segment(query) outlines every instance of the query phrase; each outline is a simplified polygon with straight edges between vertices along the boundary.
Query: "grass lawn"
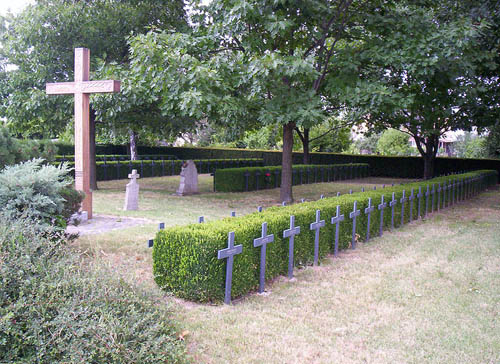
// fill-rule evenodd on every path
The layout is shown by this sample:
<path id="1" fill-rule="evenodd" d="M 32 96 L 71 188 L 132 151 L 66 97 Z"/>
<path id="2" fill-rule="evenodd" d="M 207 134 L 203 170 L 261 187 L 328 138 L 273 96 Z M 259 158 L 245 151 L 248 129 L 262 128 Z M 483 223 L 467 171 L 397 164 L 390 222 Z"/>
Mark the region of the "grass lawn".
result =
<path id="1" fill-rule="evenodd" d="M 296 270 L 293 282 L 282 276 L 266 286 L 268 291 L 265 295 L 252 294 L 234 302 L 233 306 L 216 306 L 191 303 L 163 294 L 161 300 L 171 304 L 194 363 L 484 363 L 500 363 L 500 191 L 493 190 L 434 215 L 425 221 L 418 221 L 359 246 L 356 250 L 342 251 L 337 258 L 330 257 L 322 261 L 320 266 Z M 150 251 L 146 247 L 146 240 L 154 235 L 156 228 L 155 221 L 164 221 L 167 225 L 184 224 L 196 221 L 197 216 L 204 215 L 207 220 L 228 216 L 233 209 L 239 215 L 252 211 L 259 205 L 266 206 L 277 204 L 277 190 L 242 193 L 212 193 L 210 176 L 201 176 L 201 195 L 184 197 L 172 196 L 179 181 L 173 177 L 141 180 L 141 212 L 120 212 L 123 202 L 125 181 L 100 183 L 100 190 L 94 194 L 95 212 L 103 214 L 146 217 L 153 221 L 150 225 L 79 238 L 77 245 L 92 257 L 113 268 L 116 273 L 145 287 L 157 295 L 159 291 L 152 280 Z M 294 187 L 294 199 L 318 199 L 320 194 L 330 195 L 376 184 L 390 183 L 390 180 L 369 179 L 342 183 L 319 184 Z"/>

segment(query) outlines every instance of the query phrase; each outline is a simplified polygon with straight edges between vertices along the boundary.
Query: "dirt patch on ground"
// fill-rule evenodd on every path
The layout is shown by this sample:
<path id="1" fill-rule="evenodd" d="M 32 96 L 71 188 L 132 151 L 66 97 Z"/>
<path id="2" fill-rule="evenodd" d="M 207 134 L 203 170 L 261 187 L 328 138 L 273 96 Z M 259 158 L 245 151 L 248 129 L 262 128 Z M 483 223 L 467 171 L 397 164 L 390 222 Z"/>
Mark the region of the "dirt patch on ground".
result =
<path id="1" fill-rule="evenodd" d="M 98 215 L 94 214 L 93 218 L 76 226 L 70 225 L 66 228 L 66 233 L 83 235 L 96 234 L 107 232 L 111 230 L 122 229 L 139 225 L 155 223 L 155 221 L 143 218 L 114 216 L 106 215 Z"/>

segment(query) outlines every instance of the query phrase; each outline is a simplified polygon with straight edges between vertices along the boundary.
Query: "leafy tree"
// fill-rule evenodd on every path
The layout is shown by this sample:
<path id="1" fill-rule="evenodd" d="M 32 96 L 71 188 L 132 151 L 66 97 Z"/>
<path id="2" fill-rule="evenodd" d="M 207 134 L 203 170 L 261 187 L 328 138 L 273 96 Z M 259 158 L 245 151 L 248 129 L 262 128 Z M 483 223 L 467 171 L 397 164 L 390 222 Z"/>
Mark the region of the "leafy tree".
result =
<path id="1" fill-rule="evenodd" d="M 412 149 L 409 143 L 409 135 L 398 130 L 392 129 L 388 129 L 382 133 L 376 144 L 376 150 L 377 154 L 386 155 L 392 155 L 407 156 L 412 154 Z"/>
<path id="2" fill-rule="evenodd" d="M 486 136 L 485 145 L 488 157 L 493 158 L 500 158 L 500 122 L 497 122 L 496 124 L 489 128 L 489 132 L 487 138 Z"/>
<path id="3" fill-rule="evenodd" d="M 353 152 L 360 153 L 375 154 L 378 141 L 380 139 L 381 133 L 368 133 L 370 134 L 366 134 L 360 139 L 356 140 L 355 145 L 355 149 L 350 152 Z"/>
<path id="4" fill-rule="evenodd" d="M 97 0 L 91 1 L 37 0 L 35 4 L 29 6 L 18 15 L 11 15 L 1 18 L 0 39 L 2 46 L 0 50 L 0 93 L 0 116 L 6 118 L 10 127 L 25 136 L 56 137 L 73 118 L 73 98 L 66 96 L 46 96 L 45 91 L 45 83 L 73 81 L 74 57 L 74 47 L 85 47 L 91 49 L 91 69 L 96 70 L 102 61 L 119 65 L 127 64 L 129 57 L 127 38 L 131 35 L 147 31 L 147 27 L 156 27 L 162 29 L 172 29 L 185 27 L 183 4 L 182 0 L 163 2 L 152 0 Z M 154 112 L 156 104 L 143 105 L 141 99 L 130 95 L 126 83 L 124 89 L 129 107 L 122 117 L 127 122 L 134 119 L 135 125 L 143 125 L 149 121 L 150 114 Z M 96 108 L 96 103 L 91 103 L 91 141 L 95 140 L 94 123 L 97 117 L 103 116 L 103 110 Z M 14 69 L 5 68 L 6 64 L 13 65 Z M 142 112 L 148 110 L 143 120 Z"/>
<path id="5" fill-rule="evenodd" d="M 466 132 L 462 135 L 459 135 L 453 146 L 454 153 L 457 157 L 462 158 L 486 158 L 488 155 L 486 147 L 486 138 L 470 132 Z"/>
<path id="6" fill-rule="evenodd" d="M 491 95 L 495 79 L 494 74 L 483 72 L 486 68 L 498 70 L 494 52 L 482 44 L 483 34 L 489 27 L 488 19 L 474 18 L 455 9 L 453 2 L 443 1 L 428 3 L 407 1 L 386 4 L 367 18 L 362 41 L 345 53 L 354 56 L 355 74 L 361 76 L 355 87 L 346 87 L 344 96 L 356 109 L 355 115 L 371 128 L 380 129 L 389 127 L 402 130 L 414 138 L 418 149 L 424 160 L 424 178 L 430 178 L 433 174 L 435 157 L 438 150 L 439 137 L 447 131 L 460 129 L 469 130 L 474 126 L 489 125 L 497 112 L 492 106 Z"/>
<path id="7" fill-rule="evenodd" d="M 325 80 L 333 64 L 333 56 L 338 40 L 345 30 L 345 24 L 352 14 L 357 14 L 363 1 L 346 0 L 333 3 L 317 0 L 310 0 L 298 2 L 280 1 L 271 2 L 232 0 L 215 0 L 205 7 L 198 8 L 192 20 L 194 26 L 193 35 L 154 31 L 131 40 L 132 58 L 131 66 L 135 71 L 137 82 L 143 83 L 151 99 L 159 99 L 163 113 L 198 119 L 204 118 L 238 130 L 255 129 L 269 125 L 280 125 L 283 129 L 282 178 L 280 196 L 281 201 L 293 201 L 291 184 L 293 136 L 296 127 L 310 128 L 326 119 L 332 97 L 327 96 L 336 89 L 325 87 Z"/>

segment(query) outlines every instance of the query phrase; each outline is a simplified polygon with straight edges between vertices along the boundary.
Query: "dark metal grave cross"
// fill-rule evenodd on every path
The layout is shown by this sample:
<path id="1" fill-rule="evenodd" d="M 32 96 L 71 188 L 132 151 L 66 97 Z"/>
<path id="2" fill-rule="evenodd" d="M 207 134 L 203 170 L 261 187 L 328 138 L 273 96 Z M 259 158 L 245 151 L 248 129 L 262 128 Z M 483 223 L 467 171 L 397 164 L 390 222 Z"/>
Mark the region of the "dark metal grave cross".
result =
<path id="1" fill-rule="evenodd" d="M 442 204 L 443 210 L 446 206 L 446 200 L 448 187 L 446 181 L 443 185 L 442 189 L 443 193 L 443 206 Z"/>
<path id="2" fill-rule="evenodd" d="M 260 238 L 254 239 L 254 247 L 261 247 L 260 256 L 260 265 L 259 288 L 259 293 L 263 293 L 265 286 L 265 280 L 266 258 L 266 250 L 267 244 L 274 241 L 274 234 L 267 235 L 267 221 L 262 224 L 262 234 Z"/>
<path id="3" fill-rule="evenodd" d="M 367 225 L 366 240 L 367 242 L 370 238 L 370 229 L 371 213 L 374 211 L 375 207 L 371 204 L 373 199 L 369 198 L 368 203 L 368 207 L 366 207 L 364 211 L 367 216 Z"/>
<path id="4" fill-rule="evenodd" d="M 291 279 L 293 278 L 294 255 L 294 236 L 300 233 L 300 226 L 295 227 L 295 216 L 293 215 L 291 216 L 290 217 L 290 228 L 286 230 L 283 231 L 283 237 L 285 238 L 289 237 L 289 252 L 288 273 L 288 278 Z"/>
<path id="5" fill-rule="evenodd" d="M 412 187 L 411 193 L 408 199 L 409 199 L 410 203 L 410 209 L 409 222 L 412 222 L 413 218 L 413 202 L 415 197 L 414 194 L 414 190 Z"/>
<path id="6" fill-rule="evenodd" d="M 401 199 L 400 200 L 401 205 L 402 203 L 401 214 L 401 225 L 405 224 L 404 223 L 404 209 L 405 203 L 407 200 L 407 198 L 405 196 L 405 190 L 403 190 L 403 195 Z"/>
<path id="7" fill-rule="evenodd" d="M 357 201 L 354 201 L 353 211 L 349 213 L 349 219 L 350 217 L 353 221 L 352 232 L 352 240 L 351 245 L 352 249 L 355 249 L 356 245 L 356 217 L 360 215 L 360 211 L 361 210 L 357 209 Z"/>
<path id="8" fill-rule="evenodd" d="M 393 191 L 392 195 L 392 199 L 389 203 L 389 205 L 391 208 L 391 228 L 394 229 L 394 223 L 395 207 L 396 203 L 397 205 L 397 201 L 395 198 L 395 194 Z"/>
<path id="9" fill-rule="evenodd" d="M 427 185 L 427 188 L 425 194 L 425 199 L 426 197 L 425 204 L 425 215 L 423 216 L 427 217 L 429 204 L 429 197 L 430 193 L 429 189 L 429 185 Z"/>
<path id="10" fill-rule="evenodd" d="M 441 185 L 442 184 L 438 183 L 437 193 L 438 197 L 437 202 L 437 209 L 438 213 L 440 209 L 440 195 L 441 189 L 442 191 Z"/>
<path id="11" fill-rule="evenodd" d="M 314 253 L 314 266 L 318 265 L 319 247 L 319 239 L 320 229 L 325 226 L 325 220 L 320 220 L 320 210 L 316 210 L 316 218 L 315 222 L 311 223 L 310 226 L 310 230 L 315 230 L 315 234 Z"/>
<path id="12" fill-rule="evenodd" d="M 382 195 L 381 198 L 381 202 L 378 206 L 378 210 L 380 210 L 380 221 L 379 236 L 382 236 L 383 232 L 384 211 L 384 210 L 387 206 L 387 204 L 388 203 L 384 202 L 384 195 Z"/>
<path id="13" fill-rule="evenodd" d="M 418 204 L 418 212 L 417 219 L 420 219 L 421 217 L 421 200 L 423 196 L 422 191 L 420 186 L 417 194 Z"/>
<path id="14" fill-rule="evenodd" d="M 234 240 L 235 232 L 229 232 L 228 237 L 228 248 L 223 249 L 218 251 L 218 259 L 223 259 L 227 258 L 226 267 L 225 293 L 224 304 L 230 304 L 231 300 L 231 290 L 232 282 L 233 264 L 234 256 L 238 254 L 242 253 L 243 247 L 244 246 L 240 245 L 234 246 Z"/>
<path id="15" fill-rule="evenodd" d="M 338 254 L 339 231 L 339 223 L 344 220 L 344 215 L 340 213 L 340 207 L 341 206 L 337 205 L 336 210 L 336 216 L 332 217 L 331 220 L 331 224 L 336 224 L 335 236 L 334 249 L 334 256 L 337 256 Z"/>

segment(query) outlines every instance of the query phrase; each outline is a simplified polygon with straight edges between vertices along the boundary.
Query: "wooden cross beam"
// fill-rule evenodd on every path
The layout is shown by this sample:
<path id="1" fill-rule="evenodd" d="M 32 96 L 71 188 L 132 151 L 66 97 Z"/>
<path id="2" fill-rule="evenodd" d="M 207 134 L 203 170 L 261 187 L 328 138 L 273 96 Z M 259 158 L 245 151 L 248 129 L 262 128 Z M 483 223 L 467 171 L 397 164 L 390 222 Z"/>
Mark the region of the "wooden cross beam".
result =
<path id="1" fill-rule="evenodd" d="M 74 94 L 75 100 L 74 106 L 75 118 L 75 189 L 85 193 L 85 197 L 82 203 L 82 210 L 87 211 L 89 220 L 92 218 L 92 192 L 90 188 L 90 171 L 91 167 L 90 154 L 90 131 L 89 108 L 89 95 L 92 93 L 108 93 L 120 91 L 120 81 L 111 80 L 95 81 L 89 81 L 90 65 L 90 53 L 89 49 L 83 48 L 75 48 L 75 57 L 74 82 L 52 83 L 46 84 L 46 93 L 50 95 Z"/>

